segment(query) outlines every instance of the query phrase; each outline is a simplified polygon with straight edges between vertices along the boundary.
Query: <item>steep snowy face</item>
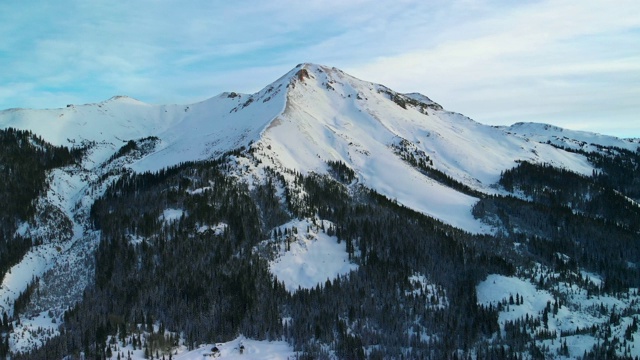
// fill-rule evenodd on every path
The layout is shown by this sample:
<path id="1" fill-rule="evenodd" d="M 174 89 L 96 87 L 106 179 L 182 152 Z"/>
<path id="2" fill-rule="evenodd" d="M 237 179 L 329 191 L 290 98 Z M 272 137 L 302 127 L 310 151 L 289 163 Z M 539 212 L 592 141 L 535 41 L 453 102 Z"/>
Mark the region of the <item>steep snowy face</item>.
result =
<path id="1" fill-rule="evenodd" d="M 471 216 L 471 208 L 477 199 L 445 185 L 426 173 L 437 171 L 479 192 L 492 193 L 498 191 L 491 186 L 496 183 L 502 171 L 514 167 L 517 160 L 548 163 L 584 174 L 591 174 L 592 167 L 583 156 L 558 149 L 548 144 L 532 141 L 499 128 L 483 125 L 461 115 L 443 110 L 441 106 L 421 94 L 402 95 L 381 85 L 362 81 L 333 68 L 310 64 L 302 64 L 288 74 L 289 79 L 285 110 L 266 126 L 259 143 L 265 157 L 281 167 L 298 171 L 304 174 L 311 172 L 326 173 L 328 161 L 342 161 L 357 174 L 357 181 L 407 206 L 469 231 L 482 232 L 488 230 Z"/>
<path id="2" fill-rule="evenodd" d="M 513 167 L 515 160 L 528 160 L 536 162 L 546 162 L 582 173 L 590 173 L 591 169 L 583 157 L 563 151 L 548 145 L 530 141 L 522 136 L 516 136 L 503 129 L 480 124 L 464 116 L 443 110 L 441 106 L 421 94 L 399 94 L 381 85 L 369 83 L 350 76 L 337 69 L 317 65 L 303 64 L 298 67 L 290 82 L 285 111 L 273 121 L 263 134 L 263 140 L 271 145 L 274 154 L 282 161 L 282 165 L 305 173 L 309 171 L 324 171 L 326 160 L 340 160 L 350 165 L 357 171 L 364 174 L 373 167 L 392 170 L 382 162 L 396 162 L 400 159 L 399 148 L 405 148 L 416 156 L 421 156 L 429 166 L 445 173 L 473 188 L 484 190 L 498 180 L 501 171 Z"/>

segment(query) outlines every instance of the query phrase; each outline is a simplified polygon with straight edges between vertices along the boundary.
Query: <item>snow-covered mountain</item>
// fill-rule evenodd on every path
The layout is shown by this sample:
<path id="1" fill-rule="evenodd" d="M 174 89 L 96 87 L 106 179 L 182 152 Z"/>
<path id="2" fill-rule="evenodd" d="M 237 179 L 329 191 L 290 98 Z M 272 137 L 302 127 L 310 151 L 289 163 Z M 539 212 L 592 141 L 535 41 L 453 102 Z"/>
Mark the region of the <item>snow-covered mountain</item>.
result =
<path id="1" fill-rule="evenodd" d="M 359 80 L 337 69 L 313 64 L 301 64 L 254 95 L 224 93 L 202 102 L 188 105 L 149 105 L 128 97 L 118 96 L 98 104 L 70 105 L 61 109 L 39 110 L 10 109 L 0 113 L 0 126 L 31 130 L 54 145 L 78 146 L 90 142 L 102 144 L 107 148 L 89 160 L 100 165 L 127 141 L 153 136 L 160 138 L 153 151 L 128 166 L 136 172 L 153 171 L 185 162 L 214 158 L 225 152 L 244 146 L 257 148 L 260 157 L 267 163 L 303 173 L 328 171 L 326 161 L 342 161 L 358 174 L 358 181 L 407 206 L 469 231 L 490 231 L 470 217 L 470 208 L 477 199 L 456 191 L 426 176 L 402 159 L 408 156 L 424 161 L 425 166 L 441 172 L 469 187 L 484 193 L 494 193 L 493 187 L 502 172 L 522 160 L 549 164 L 588 175 L 594 170 L 583 156 L 559 149 L 556 145 L 588 150 L 594 145 L 611 146 L 634 150 L 640 145 L 637 141 L 566 130 L 547 125 L 533 124 L 516 124 L 510 127 L 493 127 L 478 123 L 462 115 L 448 111 L 422 94 L 400 94 L 381 85 Z"/>
<path id="2" fill-rule="evenodd" d="M 40 236 L 43 244 L 33 248 L 4 278 L 0 292 L 0 312 L 7 311 L 12 315 L 12 303 L 36 276 L 42 278 L 45 295 L 33 307 L 39 311 L 58 310 L 49 320 L 61 321 L 61 304 L 79 301 L 85 286 L 92 281 L 92 259 L 101 234 L 92 227 L 89 211 L 94 201 L 102 196 L 110 184 L 127 174 L 153 172 L 187 162 L 217 159 L 223 154 L 239 149 L 250 153 L 253 161 L 237 158 L 228 172 L 252 188 L 265 181 L 268 172 L 274 169 L 285 178 L 281 191 L 294 186 L 296 174 L 329 174 L 332 162 L 340 162 L 354 173 L 349 185 L 372 189 L 399 204 L 472 234 L 496 234 L 500 226 L 473 215 L 472 208 L 485 196 L 510 194 L 505 188 L 497 185 L 503 173 L 521 162 L 544 164 L 589 177 L 598 170 L 585 154 L 615 148 L 635 152 L 640 145 L 639 139 L 624 139 L 564 129 L 549 125 L 518 123 L 508 127 L 487 126 L 457 113 L 448 111 L 421 93 L 401 94 L 381 85 L 357 79 L 335 68 L 312 64 L 301 64 L 255 94 L 224 93 L 199 103 L 184 105 L 150 105 L 128 97 L 118 96 L 97 104 L 69 105 L 65 108 L 44 110 L 12 109 L 0 112 L 0 127 L 29 130 L 54 145 L 85 149 L 85 157 L 77 164 L 53 170 L 48 174 L 47 193 L 35 201 L 39 210 L 51 205 L 59 216 L 69 220 L 69 231 L 52 235 L 51 229 L 60 226 L 59 217 L 37 216 L 23 224 L 18 230 L 21 235 Z M 14 337 L 12 347 L 20 351 L 40 342 L 43 336 L 34 334 L 32 342 Z M 65 287 L 64 295 L 54 289 L 68 285 L 69 278 L 78 285 L 74 288 Z M 280 262 L 278 273 L 287 273 Z M 311 226 L 309 220 L 296 220 Z"/>

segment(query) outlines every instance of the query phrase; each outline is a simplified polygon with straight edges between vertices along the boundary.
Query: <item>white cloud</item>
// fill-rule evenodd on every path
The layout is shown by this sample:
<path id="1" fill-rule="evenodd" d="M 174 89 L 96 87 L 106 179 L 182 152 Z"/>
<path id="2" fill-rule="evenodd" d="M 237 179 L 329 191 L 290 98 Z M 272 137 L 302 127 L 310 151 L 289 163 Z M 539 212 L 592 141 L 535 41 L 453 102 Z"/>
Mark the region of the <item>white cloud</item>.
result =
<path id="1" fill-rule="evenodd" d="M 393 56 L 379 57 L 372 61 L 355 64 L 350 70 L 362 78 L 375 80 L 403 91 L 422 91 L 452 110 L 460 111 L 483 122 L 508 123 L 522 120 L 555 122 L 575 128 L 582 127 L 598 112 L 584 113 L 595 104 L 609 108 L 608 118 L 614 117 L 621 122 L 638 121 L 626 108 L 634 108 L 637 114 L 640 104 L 628 94 L 639 92 L 640 49 L 636 46 L 639 36 L 627 34 L 640 28 L 640 18 L 634 15 L 640 12 L 640 2 L 621 2 L 616 5 L 609 2 L 569 2 L 553 1 L 534 3 L 464 24 L 457 28 L 443 30 L 440 43 L 434 47 L 417 49 Z M 640 136 L 640 125 L 634 125 L 624 129 L 635 128 L 635 136 Z"/>

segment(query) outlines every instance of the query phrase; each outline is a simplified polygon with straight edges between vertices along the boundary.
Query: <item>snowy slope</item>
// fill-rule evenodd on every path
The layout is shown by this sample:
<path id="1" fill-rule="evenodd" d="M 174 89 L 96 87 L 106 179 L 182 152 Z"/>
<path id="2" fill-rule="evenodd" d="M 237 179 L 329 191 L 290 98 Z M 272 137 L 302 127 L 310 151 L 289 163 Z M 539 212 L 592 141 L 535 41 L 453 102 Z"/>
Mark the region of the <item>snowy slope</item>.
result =
<path id="1" fill-rule="evenodd" d="M 640 139 L 622 139 L 611 136 L 581 131 L 570 130 L 547 124 L 533 123 L 516 123 L 512 125 L 504 128 L 508 133 L 543 143 L 549 142 L 553 144 L 577 150 L 598 151 L 597 146 L 616 147 L 632 151 L 637 151 L 640 147 Z"/>
<path id="2" fill-rule="evenodd" d="M 322 160 L 327 159 L 341 160 L 356 167 L 384 152 L 389 153 L 388 147 L 404 139 L 414 144 L 432 158 L 435 167 L 464 182 L 481 188 L 495 182 L 502 170 L 512 167 L 515 159 L 549 162 L 584 173 L 590 167 L 582 158 L 542 144 L 531 143 L 522 137 L 512 136 L 500 129 L 480 124 L 462 115 L 445 111 L 426 97 L 412 94 L 404 99 L 420 99 L 426 102 L 415 105 L 406 103 L 404 108 L 391 98 L 396 96 L 403 100 L 402 96 L 383 86 L 359 80 L 335 69 L 309 64 L 300 66 L 310 77 L 294 78 L 288 94 L 286 109 L 263 134 L 263 139 L 270 139 L 282 147 L 273 151 L 285 162 L 285 166 L 303 171 L 318 170 L 323 167 Z"/>
<path id="3" fill-rule="evenodd" d="M 305 289 L 313 288 L 319 285 L 324 285 L 325 281 L 334 279 L 341 275 L 345 275 L 352 271 L 357 270 L 358 266 L 350 261 L 346 249 L 346 242 L 339 243 L 337 237 L 328 235 L 324 230 L 335 225 L 326 220 L 305 220 L 293 220 L 278 227 L 282 229 L 292 229 L 292 232 L 281 239 L 272 239 L 263 241 L 255 250 L 265 252 L 272 252 L 273 256 L 269 263 L 271 273 L 280 281 L 284 283 L 288 291 L 294 292 L 300 288 Z"/>
<path id="4" fill-rule="evenodd" d="M 394 149 L 400 143 L 410 144 L 418 152 L 427 156 L 432 162 L 432 167 L 447 174 L 470 187 L 486 192 L 493 192 L 492 186 L 499 178 L 501 172 L 515 166 L 515 161 L 524 159 L 536 162 L 546 162 L 584 174 L 591 174 L 592 168 L 584 157 L 516 136 L 511 136 L 504 130 L 480 124 L 459 114 L 445 111 L 431 100 L 420 94 L 400 95 L 383 86 L 358 80 L 337 69 L 303 63 L 290 83 L 285 110 L 264 131 L 260 141 L 267 150 L 264 159 L 274 159 L 282 167 L 305 173 L 312 171 L 322 173 L 326 171 L 326 160 L 343 161 L 357 173 L 361 183 L 409 207 L 471 232 L 491 231 L 471 216 L 470 210 L 477 200 L 441 184 L 424 175 L 399 157 Z"/>
<path id="5" fill-rule="evenodd" d="M 140 150 L 126 156 L 104 162 L 100 160 L 112 155 L 118 149 L 111 144 L 99 143 L 93 145 L 88 149 L 83 162 L 52 170 L 47 177 L 48 191 L 36 201 L 37 216 L 19 226 L 18 233 L 43 243 L 31 248 L 19 263 L 12 267 L 4 278 L 0 288 L 0 310 L 13 316 L 13 303 L 34 279 L 39 278 L 39 296 L 33 298 L 24 314 L 19 314 L 24 321 L 14 324 L 15 331 L 10 335 L 10 344 L 13 351 L 23 351 L 42 343 L 44 338 L 52 336 L 55 332 L 42 331 L 42 328 L 56 329 L 64 311 L 81 299 L 83 291 L 94 280 L 94 254 L 100 238 L 100 232 L 94 230 L 89 219 L 89 213 L 94 201 L 100 197 L 111 182 L 129 171 L 124 165 L 144 155 L 144 151 Z"/>
<path id="6" fill-rule="evenodd" d="M 574 283 L 561 282 L 553 287 L 555 295 L 546 290 L 539 289 L 528 279 L 492 274 L 477 285 L 478 302 L 483 305 L 502 306 L 498 321 L 504 337 L 505 333 L 505 323 L 523 321 L 527 318 L 542 320 L 535 332 L 548 331 L 555 335 L 543 341 L 544 345 L 555 351 L 560 347 L 563 341 L 568 345 L 569 358 L 578 358 L 593 347 L 600 340 L 595 335 L 588 332 L 584 334 L 572 334 L 577 329 L 587 329 L 596 324 L 605 324 L 610 318 L 609 312 L 617 312 L 622 315 L 618 326 L 611 326 L 612 333 L 619 337 L 624 339 L 624 332 L 633 320 L 633 314 L 638 311 L 638 295 L 636 289 L 631 289 L 617 297 L 609 295 L 590 295 L 587 290 Z M 629 342 L 631 346 L 631 353 L 633 357 L 640 356 L 640 342 L 640 338 L 634 336 Z M 557 300 L 562 298 L 562 304 L 558 306 L 556 310 L 549 311 L 546 325 L 542 321 L 545 308 L 553 309 Z M 584 272 L 594 283 L 599 283 L 601 279 Z M 510 302 L 518 296 L 521 298 L 521 303 Z M 558 277 L 557 273 L 550 276 Z"/>
<path id="7" fill-rule="evenodd" d="M 119 96 L 97 104 L 73 105 L 60 109 L 35 110 L 13 109 L 0 112 L 0 128 L 12 127 L 32 131 L 54 145 L 81 146 L 92 142 L 113 144 L 117 149 L 127 141 L 153 136 L 158 136 L 161 140 L 156 153 L 136 167 L 139 171 L 156 170 L 183 162 L 210 158 L 232 149 L 248 145 L 249 140 L 257 138 L 260 127 L 269 122 L 283 107 L 283 100 L 265 101 L 269 94 L 280 92 L 275 90 L 264 90 L 268 95 L 264 96 L 260 93 L 251 96 L 233 93 L 224 93 L 202 102 L 188 105 L 151 105 L 126 97 Z M 105 161 L 110 154 L 94 161 L 100 162 Z"/>
<path id="8" fill-rule="evenodd" d="M 117 96 L 97 104 L 74 105 L 70 104 L 66 108 L 38 110 L 18 109 L 11 109 L 0 112 L 0 123 L 3 127 L 12 127 L 31 131 L 43 137 L 46 141 L 56 145 L 69 145 L 78 144 L 82 139 L 97 142 L 121 140 L 151 135 L 166 129 L 168 125 L 175 121 L 174 119 L 181 109 L 176 106 L 152 106 L 125 96 Z"/>

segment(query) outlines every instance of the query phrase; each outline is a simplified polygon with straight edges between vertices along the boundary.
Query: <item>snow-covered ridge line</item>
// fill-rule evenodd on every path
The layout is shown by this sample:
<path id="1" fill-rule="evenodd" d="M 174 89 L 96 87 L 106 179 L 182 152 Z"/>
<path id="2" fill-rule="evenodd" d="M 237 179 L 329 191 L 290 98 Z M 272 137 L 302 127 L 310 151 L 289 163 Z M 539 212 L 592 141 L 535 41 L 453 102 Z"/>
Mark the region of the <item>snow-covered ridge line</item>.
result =
<path id="1" fill-rule="evenodd" d="M 631 151 L 638 151 L 640 148 L 640 139 L 621 139 L 613 136 L 584 131 L 566 129 L 553 125 L 541 123 L 530 123 L 519 122 L 507 127 L 500 127 L 509 133 L 543 143 L 549 143 L 577 150 L 594 151 L 598 150 L 593 145 L 604 147 L 616 147 Z"/>

